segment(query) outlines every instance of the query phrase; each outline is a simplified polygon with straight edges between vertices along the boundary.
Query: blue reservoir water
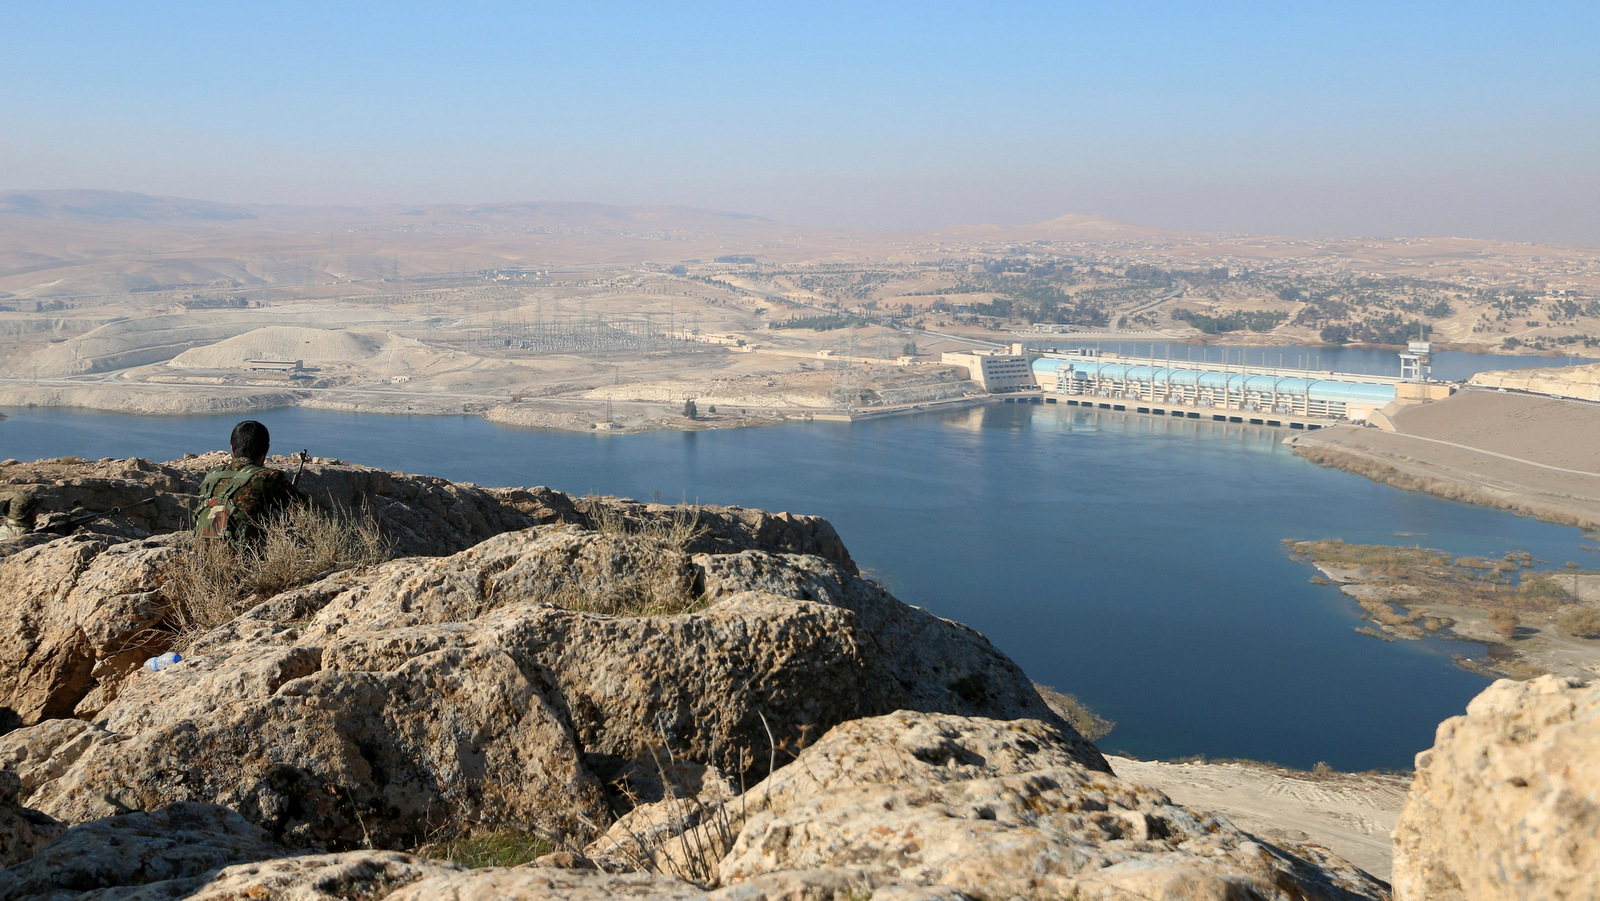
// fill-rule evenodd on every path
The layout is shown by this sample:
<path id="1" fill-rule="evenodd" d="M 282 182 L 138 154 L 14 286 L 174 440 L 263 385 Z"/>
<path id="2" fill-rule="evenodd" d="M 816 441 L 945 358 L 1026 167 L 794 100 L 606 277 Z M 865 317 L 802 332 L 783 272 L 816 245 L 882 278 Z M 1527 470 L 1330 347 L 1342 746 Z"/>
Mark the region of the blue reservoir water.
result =
<path id="1" fill-rule="evenodd" d="M 1457 714 L 1487 681 L 1452 666 L 1450 651 L 1480 651 L 1475 645 L 1378 641 L 1355 633 L 1359 611 L 1336 588 L 1310 584 L 1313 570 L 1285 556 L 1282 539 L 1329 537 L 1355 542 L 1423 544 L 1463 555 L 1529 550 L 1542 560 L 1600 565 L 1576 530 L 1402 491 L 1305 462 L 1280 444 L 1283 432 L 1258 427 L 1179 421 L 1050 405 L 994 405 L 982 408 L 849 424 L 814 423 L 741 430 L 625 435 L 578 434 L 499 427 L 476 418 L 383 416 L 291 409 L 262 412 L 280 452 L 300 448 L 376 466 L 496 485 L 547 485 L 570 492 L 732 504 L 823 515 L 836 525 L 856 560 L 904 600 L 977 627 L 1039 681 L 1076 694 L 1119 725 L 1101 745 L 1147 757 L 1238 756 L 1308 767 L 1320 760 L 1347 769 L 1408 766 L 1443 718 Z M 0 425 L 0 457 L 105 456 L 168 459 L 223 447 L 235 416 L 147 417 L 62 410 L 9 410 Z"/>

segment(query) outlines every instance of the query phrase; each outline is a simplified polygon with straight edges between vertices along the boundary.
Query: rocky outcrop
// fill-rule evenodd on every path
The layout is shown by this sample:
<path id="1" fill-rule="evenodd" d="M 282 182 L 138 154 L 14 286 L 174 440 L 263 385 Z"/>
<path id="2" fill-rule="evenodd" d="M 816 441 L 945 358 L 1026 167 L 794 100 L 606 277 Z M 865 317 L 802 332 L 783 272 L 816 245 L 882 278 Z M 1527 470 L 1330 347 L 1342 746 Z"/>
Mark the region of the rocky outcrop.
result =
<path id="1" fill-rule="evenodd" d="M 666 832 L 648 829 L 685 802 L 668 800 L 634 810 L 588 849 L 597 858 L 649 859 L 654 866 L 683 875 L 709 874 L 730 893 L 755 880 L 804 884 L 811 874 L 827 874 L 860 895 L 887 890 L 952 890 L 968 897 L 1154 899 L 1348 899 L 1385 897 L 1385 885 L 1314 846 L 1280 847 L 1239 831 L 1225 821 L 1181 808 L 1156 791 L 1080 765 L 1073 742 L 1047 724 L 903 712 L 841 724 L 755 789 L 696 814 L 690 828 Z"/>
<path id="2" fill-rule="evenodd" d="M 565 835 L 582 835 L 609 821 L 616 802 L 604 784 L 660 748 L 755 780 L 766 774 L 768 745 L 791 745 L 843 721 L 902 708 L 1050 720 L 1067 732 L 1080 764 L 1105 769 L 1103 758 L 1045 707 L 1022 671 L 975 632 L 906 606 L 860 576 L 818 521 L 724 511 L 706 534 L 682 541 L 608 520 L 604 532 L 559 524 L 504 534 L 448 558 L 410 558 L 339 575 L 271 599 L 197 642 L 180 665 L 128 678 L 90 724 L 71 734 L 49 722 L 0 737 L 0 755 L 36 762 L 23 802 L 69 823 L 188 801 L 225 805 L 293 847 L 410 847 L 442 829 L 489 821 L 522 823 Z M 620 611 L 676 594 L 693 612 L 654 616 L 610 615 L 581 609 Z M 750 549 L 753 544 L 806 546 L 837 558 Z M 65 539 L 31 553 L 59 553 L 100 539 Z M 689 554 L 695 544 L 729 551 Z"/>
<path id="3" fill-rule="evenodd" d="M 89 524 L 68 538 L 42 534 L 0 544 L 0 636 L 10 636 L 0 657 L 0 729 L 65 716 L 93 717 L 115 697 L 117 686 L 146 659 L 168 649 L 172 636 L 161 594 L 161 567 L 176 545 L 170 533 L 187 530 L 195 492 L 205 473 L 228 462 L 220 453 L 161 464 L 136 459 L 89 462 L 74 459 L 0 464 L 0 495 L 30 488 L 60 517 L 70 510 L 104 511 L 154 496 L 158 502 Z M 700 508 L 689 512 L 609 498 L 574 498 L 546 488 L 487 489 L 426 476 L 413 476 L 328 461 L 308 464 L 301 485 L 332 509 L 372 512 L 396 554 L 446 554 L 463 550 L 493 536 L 538 525 L 564 523 L 589 530 L 601 525 L 615 533 L 672 531 L 676 522 L 682 552 L 723 555 L 748 549 L 819 555 L 853 576 L 855 567 L 836 532 L 824 519 L 736 508 Z"/>
<path id="4" fill-rule="evenodd" d="M 1545 675 L 1529 682 L 1497 681 L 1469 704 L 1465 715 L 1441 723 L 1433 748 L 1418 755 L 1415 779 L 1395 831 L 1394 886 L 1397 900 L 1409 901 L 1495 901 L 1499 899 L 1589 899 L 1600 889 L 1600 702 L 1600 685 Z"/>
<path id="5" fill-rule="evenodd" d="M 15 772 L 0 769 L 0 867 L 7 867 L 34 857 L 36 850 L 62 831 L 64 825 L 50 817 L 22 806 L 17 802 L 23 782 Z"/>
<path id="6" fill-rule="evenodd" d="M 73 896 L 86 890 L 180 880 L 193 885 L 193 878 L 233 863 L 280 858 L 290 852 L 268 840 L 266 834 L 227 808 L 201 804 L 177 804 L 159 811 L 108 818 L 72 828 L 38 851 L 31 859 L 0 872 L 0 901 L 49 898 L 53 895 Z"/>
<path id="7" fill-rule="evenodd" d="M 1475 387 L 1496 388 L 1578 398 L 1593 401 L 1600 400 L 1600 364 L 1586 364 L 1503 371 L 1480 372 L 1470 378 L 1468 384 Z"/>
<path id="8" fill-rule="evenodd" d="M 173 550 L 170 540 L 121 541 L 101 535 L 74 535 L 23 549 L 0 561 L 0 635 L 7 636 L 0 659 L 0 701 L 22 724 L 71 715 L 87 700 L 89 708 L 98 709 L 108 692 L 96 688 L 113 685 L 170 642 L 170 634 L 157 629 L 167 610 L 158 593 L 160 565 Z"/>
<path id="9" fill-rule="evenodd" d="M 790 899 L 879 899 L 1077 898 L 1113 901 L 1347 901 L 1388 898 L 1386 886 L 1314 846 L 1284 846 L 1262 841 L 1221 820 L 1174 805 L 1163 794 L 1081 765 L 1075 740 L 1050 724 L 904 712 L 842 724 L 742 796 L 717 789 L 718 800 L 693 808 L 681 797 L 641 806 L 621 819 L 581 857 L 564 851 L 525 867 L 470 870 L 394 852 L 357 851 L 293 856 L 230 811 L 206 805 L 178 804 L 154 813 L 112 817 L 73 828 L 25 864 L 0 873 L 0 899 L 39 897 L 67 901 L 110 888 L 126 899 L 282 897 L 476 901 L 633 898 L 662 900 L 783 901 Z"/>
<path id="10" fill-rule="evenodd" d="M 382 524 L 386 535 L 400 554 L 448 554 L 501 532 L 575 518 L 572 499 L 549 489 L 488 489 L 429 476 L 399 474 L 315 457 L 305 467 L 299 481 L 300 488 L 329 508 L 374 514 Z M 206 473 L 228 465 L 228 454 L 216 452 L 163 463 L 153 463 L 142 459 L 86 461 L 75 458 L 0 464 L 0 497 L 30 488 L 40 497 L 42 511 L 61 513 L 104 512 L 153 497 L 155 502 L 83 526 L 80 530 L 130 539 L 189 529 L 199 487 Z M 291 472 L 298 466 L 298 458 L 274 457 L 268 464 Z M 48 539 L 48 535 L 15 544 L 0 543 L 0 555 Z"/>
<path id="11" fill-rule="evenodd" d="M 348 901 L 353 898 L 379 899 L 417 881 L 458 873 L 463 868 L 447 862 L 426 860 L 395 852 L 375 851 L 297 855 L 270 841 L 264 832 L 227 808 L 202 804 L 176 804 L 158 811 L 106 818 L 74 827 L 39 851 L 37 857 L 0 872 L 0 901 L 70 901 L 74 899 L 113 897 L 127 901 L 173 901 L 192 899 L 298 898 L 307 901 Z"/>
<path id="12" fill-rule="evenodd" d="M 593 528 L 600 519 L 626 526 L 651 522 L 675 508 L 608 498 L 574 498 L 548 488 L 489 488 L 428 476 L 396 473 L 314 456 L 301 473 L 298 487 L 330 509 L 372 512 L 398 555 L 447 555 L 504 532 L 560 522 Z M 108 511 L 154 497 L 156 502 L 81 526 L 79 531 L 130 539 L 189 529 L 198 490 L 206 473 L 229 464 L 226 453 L 216 452 L 161 464 L 140 459 L 88 461 L 67 457 L 28 463 L 0 461 L 0 500 L 29 489 L 39 496 L 43 512 L 60 514 Z M 810 553 L 848 564 L 848 554 L 831 525 L 821 518 L 728 507 L 696 508 L 698 531 L 690 552 L 726 552 L 731 548 Z M 0 558 L 53 538 L 39 535 L 19 542 L 0 542 Z M 281 456 L 269 459 L 269 466 L 295 471 L 299 458 Z"/>

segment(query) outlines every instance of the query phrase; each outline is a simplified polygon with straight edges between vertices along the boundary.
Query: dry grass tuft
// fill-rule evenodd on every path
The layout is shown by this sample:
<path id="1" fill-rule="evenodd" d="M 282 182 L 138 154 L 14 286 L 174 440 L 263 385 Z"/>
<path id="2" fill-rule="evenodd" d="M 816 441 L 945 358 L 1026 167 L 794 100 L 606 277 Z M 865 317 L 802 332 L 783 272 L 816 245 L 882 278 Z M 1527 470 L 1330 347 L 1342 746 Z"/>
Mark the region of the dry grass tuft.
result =
<path id="1" fill-rule="evenodd" d="M 430 843 L 419 847 L 412 852 L 418 856 L 448 860 L 470 868 L 519 866 L 557 850 L 556 842 L 535 833 L 512 829 L 493 829 L 462 835 L 452 839 Z"/>
<path id="2" fill-rule="evenodd" d="M 389 549 L 375 520 L 343 513 L 331 513 L 309 506 L 294 506 L 268 524 L 260 544 L 238 546 L 222 541 L 208 541 L 185 536 L 176 552 L 168 558 L 160 583 L 168 608 L 164 623 L 179 636 L 174 646 L 182 649 L 200 634 L 225 623 L 260 600 L 342 570 L 372 565 L 389 558 Z"/>
<path id="3" fill-rule="evenodd" d="M 609 540 L 573 560 L 569 571 L 552 574 L 553 589 L 547 600 L 572 611 L 624 616 L 662 616 L 701 610 L 707 602 L 699 588 L 687 549 L 704 531 L 697 506 L 676 506 L 670 514 L 628 517 L 617 506 L 596 503 L 589 506 L 593 530 Z"/>
<path id="4" fill-rule="evenodd" d="M 662 801 L 640 806 L 627 786 L 619 786 L 635 805 L 634 812 L 621 821 L 623 841 L 613 840 L 606 852 L 624 861 L 629 869 L 668 875 L 709 888 L 718 885 L 720 860 L 731 850 L 746 817 L 744 785 L 737 790 L 717 779 L 714 784 L 703 783 L 700 792 L 690 793 L 682 761 L 677 760 L 665 743 L 649 748 L 663 791 Z M 738 764 L 746 770 L 754 762 L 747 748 L 740 750 Z"/>

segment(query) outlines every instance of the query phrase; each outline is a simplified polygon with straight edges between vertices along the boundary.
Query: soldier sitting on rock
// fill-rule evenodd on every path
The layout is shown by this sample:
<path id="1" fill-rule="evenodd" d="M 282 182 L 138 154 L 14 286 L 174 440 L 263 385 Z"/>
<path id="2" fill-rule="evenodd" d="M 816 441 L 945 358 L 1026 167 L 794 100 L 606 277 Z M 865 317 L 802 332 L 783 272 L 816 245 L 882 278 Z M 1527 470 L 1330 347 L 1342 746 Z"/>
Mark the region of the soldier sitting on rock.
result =
<path id="1" fill-rule="evenodd" d="M 0 523 L 0 540 L 7 540 L 21 537 L 35 530 L 39 505 L 36 496 L 30 491 L 23 491 L 4 504 L 5 518 Z"/>
<path id="2" fill-rule="evenodd" d="M 214 471 L 207 475 L 200 489 L 201 505 L 197 513 L 194 534 L 201 539 L 230 541 L 236 543 L 256 543 L 260 541 L 266 524 L 293 505 L 307 502 L 307 498 L 283 472 L 264 467 L 270 446 L 270 437 L 266 425 L 247 419 L 235 426 L 230 437 L 232 460 L 228 468 Z"/>

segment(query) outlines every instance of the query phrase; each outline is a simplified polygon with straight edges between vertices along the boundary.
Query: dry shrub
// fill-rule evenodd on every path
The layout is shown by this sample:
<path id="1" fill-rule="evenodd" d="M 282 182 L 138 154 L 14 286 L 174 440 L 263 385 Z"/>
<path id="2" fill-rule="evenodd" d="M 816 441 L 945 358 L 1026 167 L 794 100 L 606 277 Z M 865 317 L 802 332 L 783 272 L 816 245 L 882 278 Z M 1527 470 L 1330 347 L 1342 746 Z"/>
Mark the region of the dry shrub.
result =
<path id="1" fill-rule="evenodd" d="M 677 506 L 670 514 L 628 517 L 613 505 L 592 504 L 589 513 L 595 531 L 610 540 L 575 559 L 569 572 L 552 574 L 554 588 L 548 600 L 573 611 L 628 616 L 660 616 L 694 611 L 704 606 L 705 599 L 698 589 L 687 549 L 704 531 L 697 506 Z"/>
<path id="2" fill-rule="evenodd" d="M 260 543 L 240 545 L 185 536 L 175 553 L 168 558 L 161 582 L 168 609 L 165 623 L 179 636 L 176 646 L 183 647 L 200 634 L 225 623 L 260 600 L 342 570 L 376 564 L 388 558 L 389 549 L 376 520 L 342 512 L 328 512 L 309 505 L 295 505 L 267 524 Z"/>
<path id="3" fill-rule="evenodd" d="M 1510 640 L 1515 637 L 1516 630 L 1519 624 L 1519 618 L 1516 613 L 1507 608 L 1497 607 L 1488 611 L 1488 622 L 1503 639 Z"/>
<path id="4" fill-rule="evenodd" d="M 1515 593 L 1522 607 L 1539 610 L 1552 610 L 1559 606 L 1569 603 L 1572 599 L 1568 592 L 1553 579 L 1544 575 L 1530 576 L 1522 578 Z"/>
<path id="5" fill-rule="evenodd" d="M 1393 576 L 1419 566 L 1446 566 L 1452 561 L 1443 551 L 1418 547 L 1352 544 L 1336 539 L 1297 542 L 1292 545 L 1293 552 L 1316 562 L 1342 567 L 1369 566 L 1382 569 Z"/>
<path id="6" fill-rule="evenodd" d="M 1558 619 L 1558 625 L 1569 634 L 1579 638 L 1590 639 L 1600 639 L 1600 607 L 1574 607 L 1562 613 Z"/>

